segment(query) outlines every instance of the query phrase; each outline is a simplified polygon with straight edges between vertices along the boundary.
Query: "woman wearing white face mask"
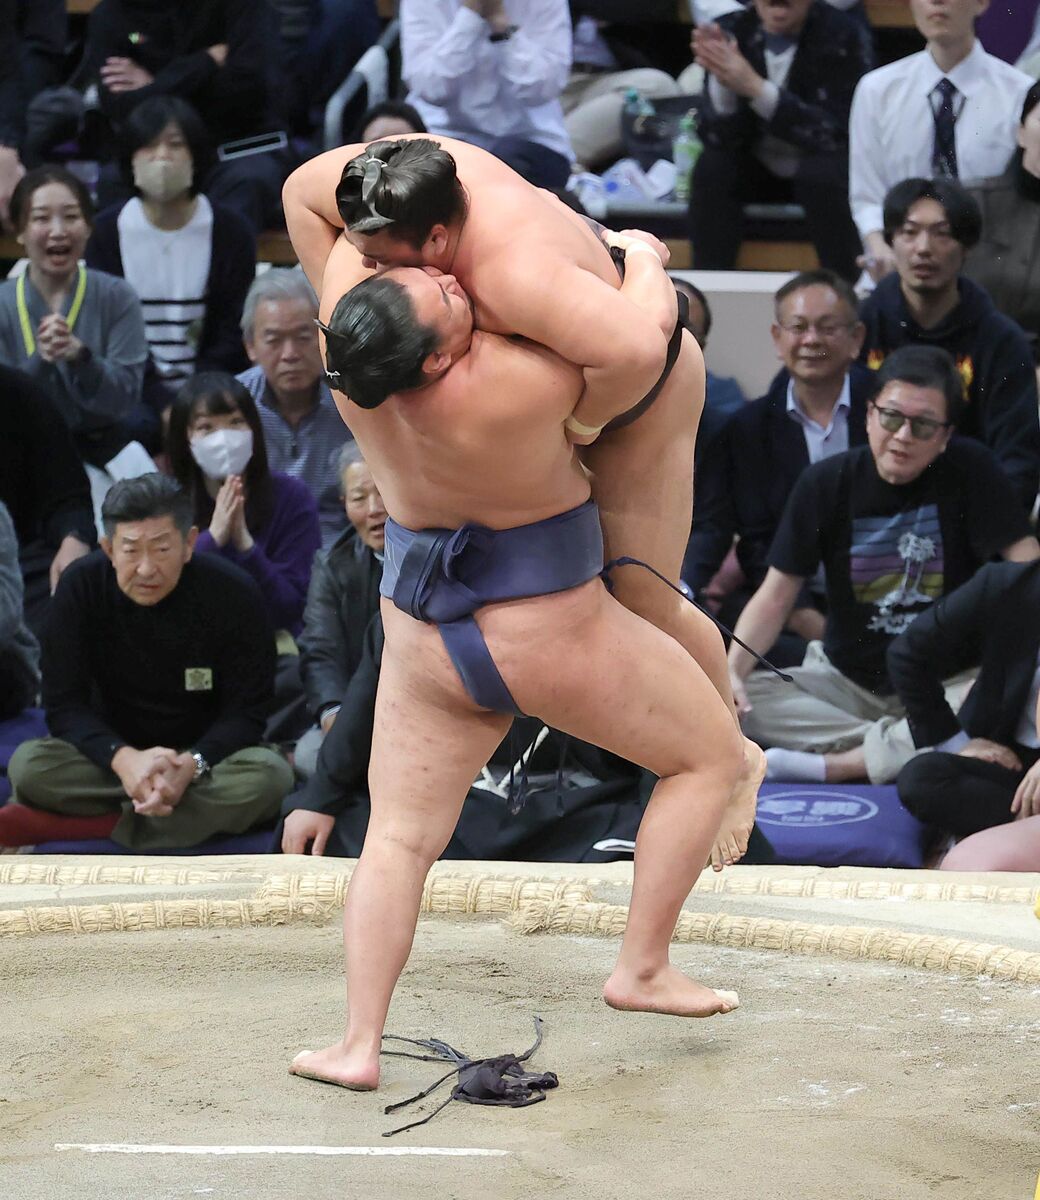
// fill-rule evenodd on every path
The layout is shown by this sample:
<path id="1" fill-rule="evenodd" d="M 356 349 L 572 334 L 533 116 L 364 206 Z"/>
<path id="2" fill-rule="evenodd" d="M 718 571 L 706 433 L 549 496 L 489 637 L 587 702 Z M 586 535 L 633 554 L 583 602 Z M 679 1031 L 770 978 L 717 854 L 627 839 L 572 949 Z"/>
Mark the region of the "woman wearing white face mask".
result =
<path id="1" fill-rule="evenodd" d="M 179 384 L 198 370 L 243 371 L 247 366 L 239 325 L 244 299 L 255 273 L 256 240 L 238 215 L 211 203 L 195 186 L 208 168 L 211 151 L 204 126 L 193 107 L 177 96 L 155 96 L 135 107 L 122 128 L 121 171 L 138 195 L 99 214 L 86 252 L 87 264 L 128 279 L 141 298 L 152 358 L 161 388 L 152 387 L 151 398 L 156 407 L 165 408 Z"/>
<path id="2" fill-rule="evenodd" d="M 201 531 L 195 551 L 217 553 L 246 570 L 257 582 L 275 629 L 300 633 L 312 561 L 321 541 L 316 501 L 303 483 L 286 475 L 269 471 L 262 427 L 255 404 L 248 390 L 230 375 L 214 372 L 196 375 L 179 389 L 170 412 L 167 449 L 174 475 L 192 498 L 196 524 Z"/>

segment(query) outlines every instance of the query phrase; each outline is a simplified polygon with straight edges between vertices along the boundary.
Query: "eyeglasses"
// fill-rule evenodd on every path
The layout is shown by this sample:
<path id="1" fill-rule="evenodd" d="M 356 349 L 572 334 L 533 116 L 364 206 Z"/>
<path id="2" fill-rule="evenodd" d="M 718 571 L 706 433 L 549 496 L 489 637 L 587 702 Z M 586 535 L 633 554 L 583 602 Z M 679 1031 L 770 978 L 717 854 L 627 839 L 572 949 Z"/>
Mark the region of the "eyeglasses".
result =
<path id="1" fill-rule="evenodd" d="M 943 422 L 927 417 L 911 417 L 901 411 L 872 404 L 871 406 L 877 414 L 879 423 L 884 430 L 891 433 L 897 433 L 905 423 L 909 423 L 911 435 L 915 440 L 930 440 L 942 429 L 950 426 L 952 422 Z"/>
<path id="2" fill-rule="evenodd" d="M 777 321 L 779 327 L 792 336 L 798 338 L 805 337 L 811 330 L 815 330 L 818 336 L 825 340 L 832 340 L 851 329 L 854 323 L 845 323 L 834 321 L 808 322 L 801 320 L 792 320 L 790 321 Z"/>

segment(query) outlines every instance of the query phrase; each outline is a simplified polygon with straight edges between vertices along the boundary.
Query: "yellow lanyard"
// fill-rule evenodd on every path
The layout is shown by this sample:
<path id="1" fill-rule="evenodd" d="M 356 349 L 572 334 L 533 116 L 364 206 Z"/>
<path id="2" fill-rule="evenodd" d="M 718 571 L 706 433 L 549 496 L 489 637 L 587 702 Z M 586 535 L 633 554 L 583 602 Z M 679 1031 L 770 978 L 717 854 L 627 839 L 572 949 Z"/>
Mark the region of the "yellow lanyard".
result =
<path id="1" fill-rule="evenodd" d="M 36 345 L 31 321 L 29 315 L 25 295 L 25 278 L 27 271 L 19 276 L 16 286 L 16 304 L 26 353 L 29 358 L 35 353 Z M 74 327 L 84 300 L 87 282 L 86 268 L 81 262 L 78 266 L 78 280 L 71 306 L 66 317 L 66 323 L 71 333 Z"/>

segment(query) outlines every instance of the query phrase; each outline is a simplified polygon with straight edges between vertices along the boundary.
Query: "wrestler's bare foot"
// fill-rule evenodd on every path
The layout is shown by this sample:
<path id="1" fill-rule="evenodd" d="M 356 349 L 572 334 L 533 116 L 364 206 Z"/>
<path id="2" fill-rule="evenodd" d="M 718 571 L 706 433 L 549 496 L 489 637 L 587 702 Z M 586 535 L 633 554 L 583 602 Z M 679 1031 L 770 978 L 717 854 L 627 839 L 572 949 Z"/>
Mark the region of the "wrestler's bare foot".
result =
<path id="1" fill-rule="evenodd" d="M 744 761 L 742 773 L 727 805 L 711 851 L 711 866 L 718 873 L 724 866 L 733 865 L 745 854 L 754 823 L 759 788 L 765 775 L 767 762 L 764 752 L 754 741 L 744 738 Z"/>
<path id="2" fill-rule="evenodd" d="M 740 1006 L 737 993 L 730 991 L 715 991 L 691 979 L 670 964 L 663 969 L 649 976 L 640 976 L 625 972 L 620 967 L 616 968 L 604 987 L 603 998 L 610 1007 L 625 1011 L 637 1011 L 689 1017 L 707 1017 L 730 1012 Z"/>
<path id="3" fill-rule="evenodd" d="M 368 1091 L 377 1088 L 379 1080 L 379 1051 L 348 1051 L 342 1041 L 316 1052 L 305 1051 L 295 1057 L 289 1067 L 289 1072 L 306 1078 L 337 1085 L 354 1091 Z"/>

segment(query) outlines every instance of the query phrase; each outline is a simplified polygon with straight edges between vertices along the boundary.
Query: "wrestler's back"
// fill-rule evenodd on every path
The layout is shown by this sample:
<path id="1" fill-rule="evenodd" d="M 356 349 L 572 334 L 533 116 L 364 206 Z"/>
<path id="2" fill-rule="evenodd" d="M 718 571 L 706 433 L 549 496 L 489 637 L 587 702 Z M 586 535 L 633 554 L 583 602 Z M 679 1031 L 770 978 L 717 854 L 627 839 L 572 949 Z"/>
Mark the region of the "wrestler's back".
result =
<path id="1" fill-rule="evenodd" d="M 563 432 L 563 424 L 583 386 L 578 370 L 538 345 L 476 332 L 469 352 L 439 381 L 423 389 L 391 397 L 375 410 L 364 410 L 335 396 L 364 454 L 390 516 L 408 528 L 454 527 L 470 521 L 501 529 L 537 521 L 582 504 L 591 494 L 588 480 Z"/>

